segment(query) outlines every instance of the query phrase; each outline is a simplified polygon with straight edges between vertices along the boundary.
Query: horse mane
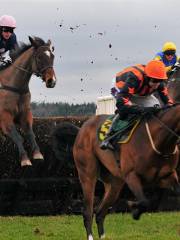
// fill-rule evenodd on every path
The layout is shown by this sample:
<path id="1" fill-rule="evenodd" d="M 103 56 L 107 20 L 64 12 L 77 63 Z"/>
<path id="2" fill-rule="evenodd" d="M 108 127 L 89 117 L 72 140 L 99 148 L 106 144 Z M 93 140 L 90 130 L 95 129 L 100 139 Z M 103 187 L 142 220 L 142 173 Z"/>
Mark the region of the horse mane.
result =
<path id="1" fill-rule="evenodd" d="M 20 45 L 16 46 L 16 48 L 10 51 L 10 56 L 13 62 L 17 59 L 20 55 L 31 47 L 31 44 L 28 44 L 28 45 L 23 42 L 21 42 Z"/>
<path id="2" fill-rule="evenodd" d="M 31 44 L 27 44 L 23 42 L 20 42 L 19 45 L 16 46 L 16 48 L 10 51 L 10 56 L 13 62 L 23 53 L 27 50 L 33 46 Z M 44 40 L 38 37 L 33 37 L 33 38 L 37 43 L 40 46 L 46 45 L 45 44 Z"/>

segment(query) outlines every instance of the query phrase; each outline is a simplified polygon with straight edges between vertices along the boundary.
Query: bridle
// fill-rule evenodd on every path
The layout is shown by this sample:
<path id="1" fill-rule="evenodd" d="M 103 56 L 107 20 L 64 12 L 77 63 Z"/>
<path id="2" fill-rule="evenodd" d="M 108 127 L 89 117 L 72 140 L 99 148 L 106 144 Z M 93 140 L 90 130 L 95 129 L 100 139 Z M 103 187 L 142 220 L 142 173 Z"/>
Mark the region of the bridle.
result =
<path id="1" fill-rule="evenodd" d="M 42 77 L 44 71 L 49 68 L 53 68 L 53 66 L 51 65 L 49 65 L 45 67 L 40 69 L 41 70 L 35 71 L 29 71 L 24 68 L 20 66 L 15 65 L 16 68 L 22 71 L 30 74 L 31 76 L 33 74 L 37 76 L 38 77 Z"/>
<path id="2" fill-rule="evenodd" d="M 37 57 L 37 53 L 35 52 L 33 55 L 33 59 L 35 62 L 36 67 L 36 71 L 29 71 L 23 67 L 22 66 L 18 66 L 14 64 L 11 66 L 13 66 L 18 69 L 31 75 L 34 74 L 38 77 L 42 77 L 44 71 L 49 68 L 53 68 L 53 65 L 49 65 L 40 69 L 38 69 Z M 15 87 L 4 85 L 3 86 L 0 82 L 0 89 L 14 92 L 20 95 L 26 94 L 29 93 L 29 89 L 20 89 Z M 37 49 L 43 48 L 48 46 L 41 46 Z"/>
<path id="3" fill-rule="evenodd" d="M 38 77 L 42 77 L 44 71 L 49 68 L 53 68 L 53 65 L 49 65 L 40 69 L 38 69 L 37 57 L 37 53 L 36 52 L 33 54 L 33 58 L 35 62 L 36 66 L 36 71 L 29 71 L 24 68 L 21 66 L 14 65 L 16 68 L 22 71 L 30 74 L 31 75 L 33 74 L 37 76 Z M 38 49 L 42 48 L 46 48 L 48 46 L 40 46 Z"/>

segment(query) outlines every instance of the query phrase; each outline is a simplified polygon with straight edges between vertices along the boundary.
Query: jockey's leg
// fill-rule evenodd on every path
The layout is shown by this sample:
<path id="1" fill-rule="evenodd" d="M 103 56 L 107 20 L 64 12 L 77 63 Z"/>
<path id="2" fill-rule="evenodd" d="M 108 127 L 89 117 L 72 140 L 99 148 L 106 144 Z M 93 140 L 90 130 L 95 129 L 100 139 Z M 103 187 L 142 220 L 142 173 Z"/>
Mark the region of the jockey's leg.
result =
<path id="1" fill-rule="evenodd" d="M 114 133 L 113 129 L 115 125 L 119 119 L 119 114 L 116 114 L 113 119 L 110 127 L 107 133 L 105 138 L 100 145 L 100 148 L 104 150 L 105 149 L 109 149 L 114 150 L 114 148 L 111 143 L 110 141 L 113 139 L 113 135 Z"/>
<path id="2" fill-rule="evenodd" d="M 143 212 L 145 212 L 149 206 L 149 199 L 148 201 L 144 194 L 142 184 L 140 179 L 138 175 L 133 171 L 132 171 L 125 177 L 125 181 L 130 189 L 134 194 L 137 199 L 137 202 L 129 202 L 129 207 L 133 209 L 132 210 L 133 218 L 137 220 Z"/>
<path id="3" fill-rule="evenodd" d="M 8 130 L 7 134 L 13 141 L 17 146 L 19 151 L 20 158 L 21 164 L 22 167 L 26 166 L 30 166 L 32 165 L 30 159 L 29 159 L 25 150 L 23 146 L 23 140 L 21 136 L 18 132 L 15 126 L 16 125 L 12 125 L 9 129 L 9 132 Z"/>

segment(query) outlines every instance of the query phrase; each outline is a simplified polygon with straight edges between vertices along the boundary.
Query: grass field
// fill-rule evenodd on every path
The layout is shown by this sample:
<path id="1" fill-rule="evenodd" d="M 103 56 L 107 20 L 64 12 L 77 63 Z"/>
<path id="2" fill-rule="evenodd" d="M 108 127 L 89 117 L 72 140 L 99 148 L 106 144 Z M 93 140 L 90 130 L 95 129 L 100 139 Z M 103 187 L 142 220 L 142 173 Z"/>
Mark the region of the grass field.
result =
<path id="1" fill-rule="evenodd" d="M 22 217 L 18 216 L 16 217 L 0 217 L 0 240 L 86 240 L 85 230 L 84 230 L 82 218 L 81 216 L 66 216 L 44 217 Z M 175 212 L 171 213 L 162 213 L 144 214 L 139 221 L 134 221 L 129 214 L 116 214 L 108 215 L 106 219 L 105 225 L 106 231 L 106 240 L 130 240 L 128 239 L 137 240 L 176 240 L 180 239 L 180 212 Z M 94 223 L 94 235 L 95 239 L 98 239 L 97 234 L 97 230 Z"/>

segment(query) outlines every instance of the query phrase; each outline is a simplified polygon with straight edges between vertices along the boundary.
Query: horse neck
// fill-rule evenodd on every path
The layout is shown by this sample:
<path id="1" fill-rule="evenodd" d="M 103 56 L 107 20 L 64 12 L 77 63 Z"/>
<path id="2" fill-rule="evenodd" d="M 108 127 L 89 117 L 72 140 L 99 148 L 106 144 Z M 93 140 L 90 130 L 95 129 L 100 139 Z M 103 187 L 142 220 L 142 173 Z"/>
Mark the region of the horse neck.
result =
<path id="1" fill-rule="evenodd" d="M 3 71 L 3 76 L 1 79 L 1 83 L 12 87 L 18 88 L 27 89 L 29 84 L 29 81 L 32 75 L 32 68 L 33 58 L 32 60 L 33 52 L 33 48 L 30 48 L 20 55 L 10 67 Z"/>
<path id="2" fill-rule="evenodd" d="M 169 130 L 162 125 L 155 119 L 154 119 L 150 122 L 150 126 L 153 137 L 155 144 L 159 149 L 162 152 L 171 152 L 174 150 L 177 140 L 177 138 L 176 133 L 177 135 L 179 134 L 180 126 L 180 105 L 178 105 L 178 106 L 170 108 L 168 111 L 161 116 L 161 115 L 157 117 L 163 124 L 167 126 L 170 130 Z M 171 129 L 174 133 L 174 134 L 170 132 Z"/>

